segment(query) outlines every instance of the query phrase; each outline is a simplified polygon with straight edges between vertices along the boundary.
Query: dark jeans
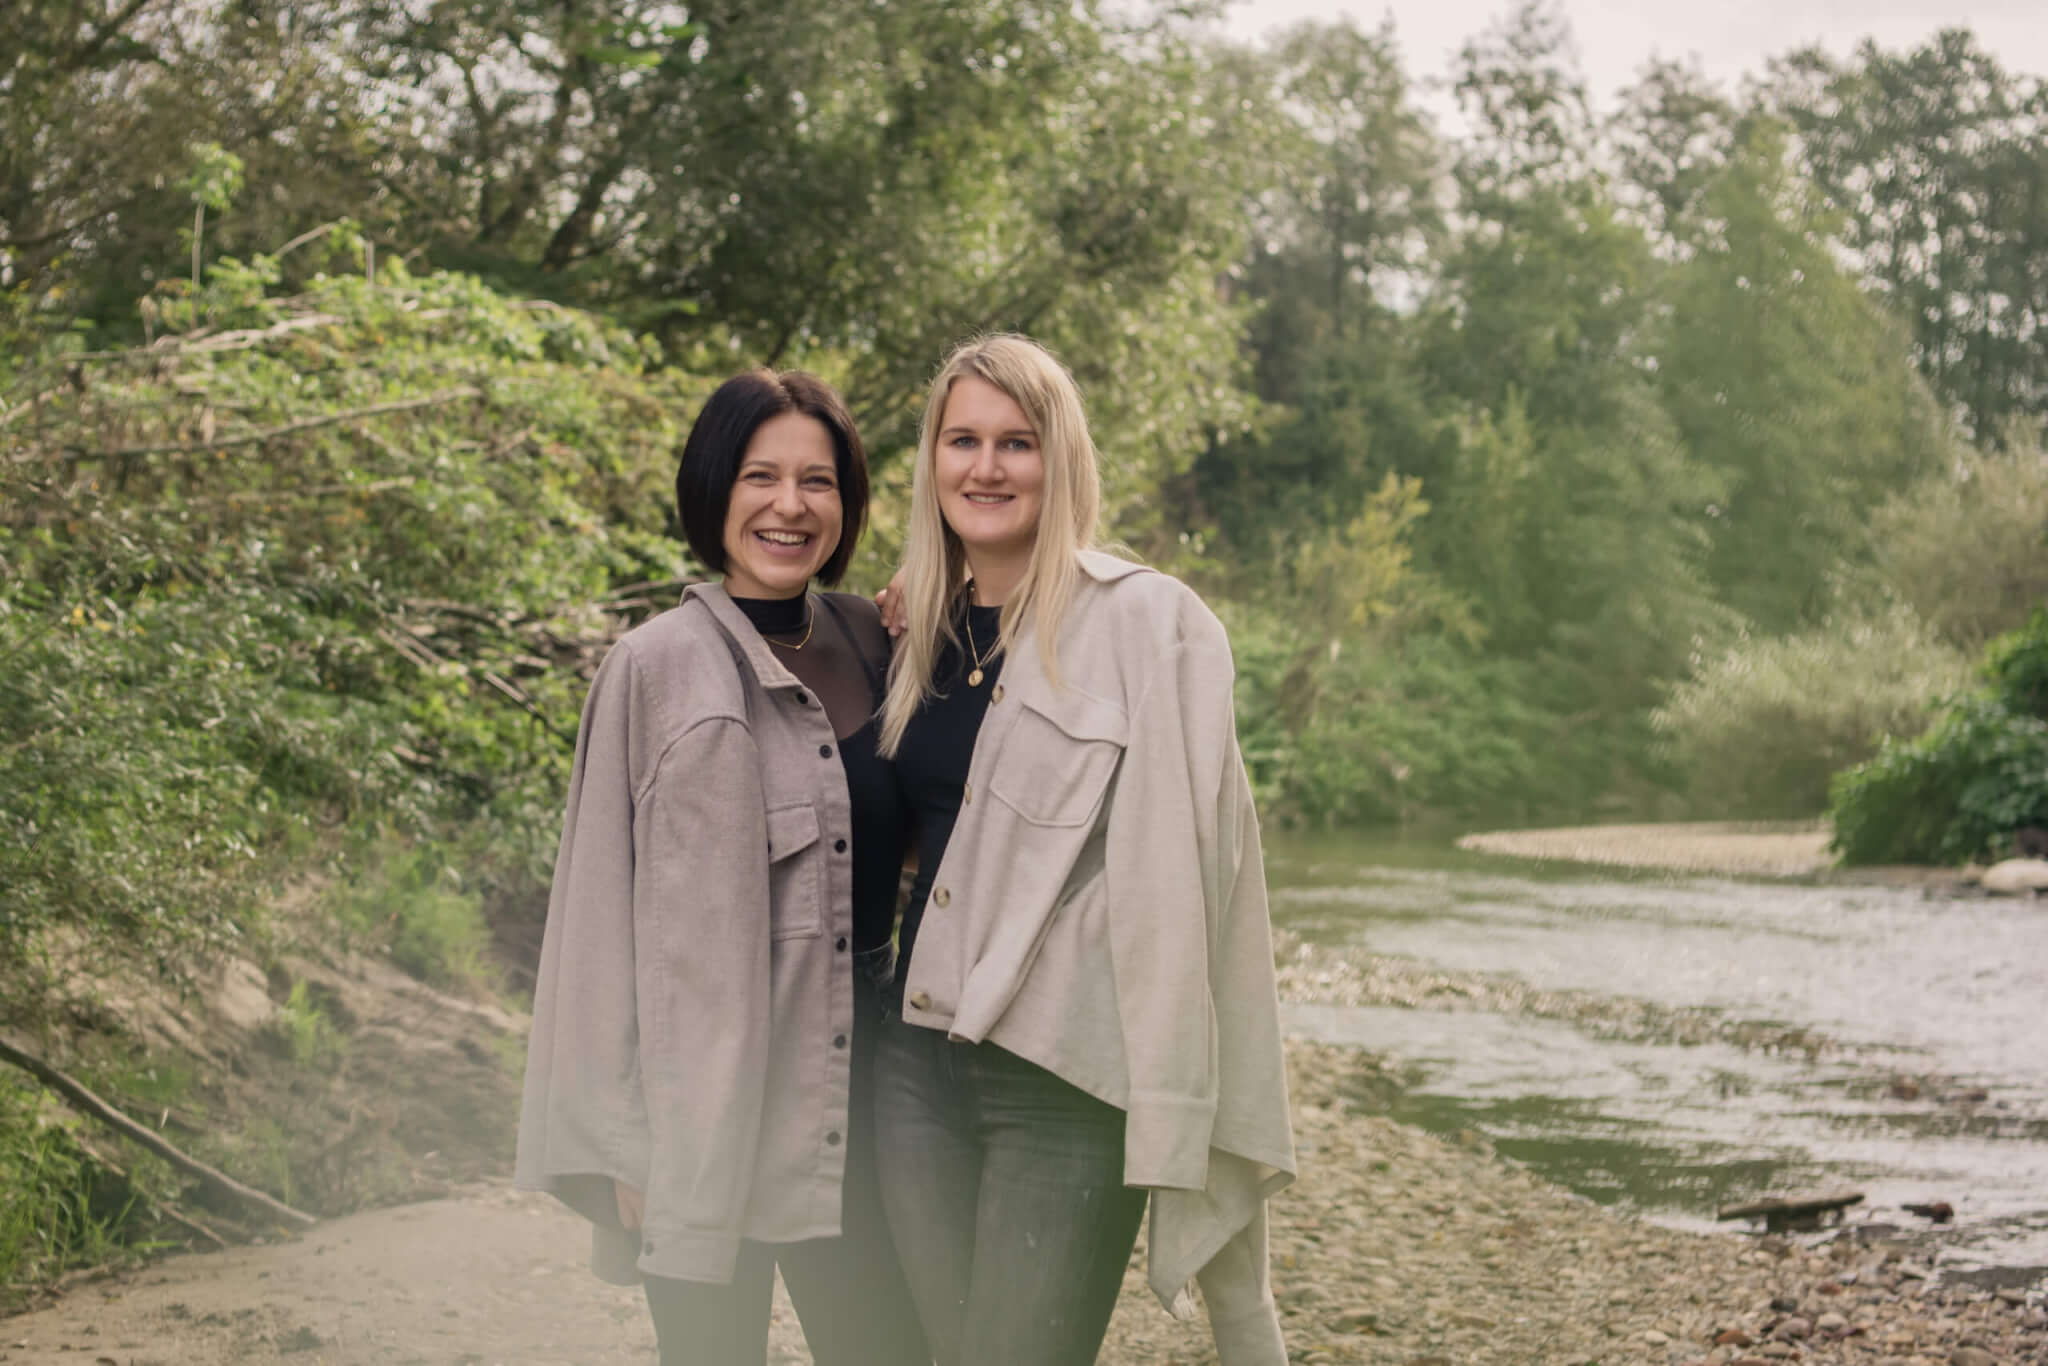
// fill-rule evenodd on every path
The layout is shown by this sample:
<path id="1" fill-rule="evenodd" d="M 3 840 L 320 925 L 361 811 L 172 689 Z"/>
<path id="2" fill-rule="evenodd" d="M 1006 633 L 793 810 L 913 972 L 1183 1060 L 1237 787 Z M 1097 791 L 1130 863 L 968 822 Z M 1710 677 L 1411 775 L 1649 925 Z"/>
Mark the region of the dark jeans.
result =
<path id="1" fill-rule="evenodd" d="M 846 1175 L 842 1191 L 842 1236 L 787 1244 L 743 1243 L 732 1283 L 721 1285 L 648 1277 L 644 1285 L 660 1348 L 660 1366 L 764 1366 L 774 1273 L 779 1265 L 816 1366 L 929 1366 L 930 1354 L 893 1245 L 879 1196 L 873 1104 L 876 1047 L 882 1022 L 880 992 L 868 973 L 856 970 Z"/>
<path id="2" fill-rule="evenodd" d="M 1122 1184 L 1124 1113 L 996 1045 L 952 1043 L 940 1032 L 904 1023 L 892 1012 L 882 1027 L 876 1062 L 875 1101 L 882 1197 L 938 1366 L 1085 1366 L 1095 1360 L 1116 1301 L 1148 1195 Z"/>

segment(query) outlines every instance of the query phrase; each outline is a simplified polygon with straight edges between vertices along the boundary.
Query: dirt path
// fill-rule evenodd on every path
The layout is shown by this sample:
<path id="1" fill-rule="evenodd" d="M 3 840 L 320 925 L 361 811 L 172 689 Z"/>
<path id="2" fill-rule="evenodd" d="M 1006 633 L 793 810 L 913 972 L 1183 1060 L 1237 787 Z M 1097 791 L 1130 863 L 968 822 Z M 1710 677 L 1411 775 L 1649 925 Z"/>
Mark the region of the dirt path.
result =
<path id="1" fill-rule="evenodd" d="M 1935 1285 L 1926 1243 L 1873 1226 L 1819 1249 L 1780 1239 L 1694 1236 L 1636 1223 L 1572 1196 L 1494 1158 L 1482 1141 L 1446 1142 L 1363 1112 L 1356 1102 L 1386 1080 L 1376 1061 L 1358 1052 L 1296 1043 L 1290 1057 L 1304 1179 L 1274 1204 L 1275 1282 L 1296 1363 L 1355 1362 L 1381 1366 L 1498 1366 L 1787 1361 L 1883 1366 L 2048 1362 L 2048 1284 Z M 0 1362 L 8 1366 L 203 1366 L 279 1362 L 299 1366 L 605 1366 L 652 1362 L 651 1335 L 637 1292 L 602 1286 L 583 1269 L 587 1238 L 580 1223 L 545 1200 L 485 1185 L 451 1198 L 336 1219 L 289 1243 L 170 1259 L 117 1279 L 80 1286 L 55 1307 L 0 1322 Z M 1170 1320 L 1144 1292 L 1136 1258 L 1102 1358 L 1103 1362 L 1210 1364 L 1206 1326 Z M 808 1362 L 787 1304 L 779 1304 L 771 1363 Z"/>

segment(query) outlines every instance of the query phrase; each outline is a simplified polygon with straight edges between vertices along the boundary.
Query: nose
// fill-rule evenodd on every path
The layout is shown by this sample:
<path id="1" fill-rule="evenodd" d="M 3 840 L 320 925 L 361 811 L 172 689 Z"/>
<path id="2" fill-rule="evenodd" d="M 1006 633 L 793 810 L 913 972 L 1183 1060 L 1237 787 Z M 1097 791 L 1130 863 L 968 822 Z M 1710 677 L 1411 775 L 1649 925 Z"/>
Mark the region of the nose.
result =
<path id="1" fill-rule="evenodd" d="M 975 457 L 971 467 L 971 474 L 975 481 L 981 483 L 993 482 L 999 478 L 1001 473 L 1001 466 L 996 457 L 995 442 L 980 442 L 976 448 Z"/>
<path id="2" fill-rule="evenodd" d="M 804 501 L 797 481 L 793 479 L 784 479 L 777 484 L 776 494 L 773 504 L 774 510 L 781 515 L 794 518 L 801 515 L 804 510 Z"/>

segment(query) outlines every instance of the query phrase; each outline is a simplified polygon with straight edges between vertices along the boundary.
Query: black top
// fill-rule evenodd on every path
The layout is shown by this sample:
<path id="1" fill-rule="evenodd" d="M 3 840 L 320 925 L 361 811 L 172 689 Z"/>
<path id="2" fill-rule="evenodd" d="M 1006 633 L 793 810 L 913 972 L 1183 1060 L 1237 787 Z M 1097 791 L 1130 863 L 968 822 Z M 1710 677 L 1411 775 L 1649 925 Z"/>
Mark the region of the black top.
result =
<path id="1" fill-rule="evenodd" d="M 961 644 L 943 646 L 932 673 L 938 694 L 927 700 L 907 724 L 896 757 L 896 776 L 916 825 L 919 869 L 899 934 L 899 962 L 908 965 L 925 905 L 958 815 L 974 745 L 1003 660 L 995 648 L 999 635 L 1001 608 L 969 605 L 955 624 Z M 969 633 L 983 660 L 981 682 L 971 686 L 966 680 L 972 669 L 965 646 Z M 899 970 L 899 983 L 908 974 Z"/>
<path id="2" fill-rule="evenodd" d="M 851 868 L 854 952 L 886 946 L 892 933 L 907 829 L 902 797 L 888 761 L 877 754 L 879 711 L 890 645 L 873 604 L 850 594 L 814 594 L 785 599 L 732 599 L 793 675 L 819 698 L 835 731 L 851 802 Z"/>

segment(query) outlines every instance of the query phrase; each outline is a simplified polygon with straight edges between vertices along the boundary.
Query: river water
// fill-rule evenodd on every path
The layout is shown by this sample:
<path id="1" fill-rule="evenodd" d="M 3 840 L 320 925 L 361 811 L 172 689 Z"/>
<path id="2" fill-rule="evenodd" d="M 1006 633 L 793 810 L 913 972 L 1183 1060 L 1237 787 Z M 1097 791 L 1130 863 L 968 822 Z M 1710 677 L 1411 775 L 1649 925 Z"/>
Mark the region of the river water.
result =
<path id="1" fill-rule="evenodd" d="M 1903 1204 L 1946 1201 L 1957 1215 L 1940 1257 L 1957 1265 L 2048 1266 L 2048 900 L 1978 898 L 1906 888 L 1795 884 L 1540 865 L 1379 836 L 1272 836 L 1267 853 L 1275 923 L 1315 954 L 1335 955 L 1443 983 L 1446 989 L 1397 1004 L 1289 1004 L 1288 1028 L 1314 1039 L 1365 1046 L 1397 1063 L 1408 1083 L 1383 1104 L 1395 1118 L 1441 1132 L 1479 1131 L 1504 1155 L 1592 1197 L 1680 1227 L 1711 1227 L 1717 1207 L 1761 1195 L 1857 1189 L 1867 1198 L 1849 1217 L 1926 1228 Z M 1581 1007 L 1532 1011 L 1515 1005 L 1540 993 Z M 1613 1020 L 1640 1002 L 1648 1027 L 1615 1030 Z M 1694 1027 L 1662 1030 L 1653 1021 L 1669 1018 Z"/>

